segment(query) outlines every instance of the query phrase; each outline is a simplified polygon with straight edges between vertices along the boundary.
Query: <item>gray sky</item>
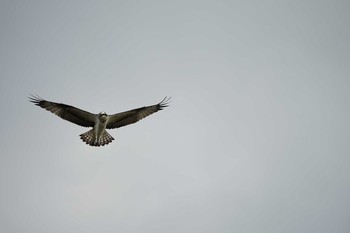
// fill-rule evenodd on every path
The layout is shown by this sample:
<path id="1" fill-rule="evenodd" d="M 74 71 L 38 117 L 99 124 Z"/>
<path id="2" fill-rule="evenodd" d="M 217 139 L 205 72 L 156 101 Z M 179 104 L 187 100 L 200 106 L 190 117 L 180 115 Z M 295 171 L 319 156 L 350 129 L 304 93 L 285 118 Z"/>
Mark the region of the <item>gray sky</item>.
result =
<path id="1" fill-rule="evenodd" d="M 7 232 L 211 232 L 267 232 L 350 232 L 350 203 L 349 92 L 350 54 L 349 1 L 189 1 L 0 1 L 0 63 L 1 145 L 0 168 L 0 232 Z M 156 103 L 166 95 L 174 97 L 170 107 L 128 127 L 108 131 L 117 140 L 102 148 L 93 148 L 84 144 L 78 137 L 88 129 L 68 123 L 28 102 L 27 97 L 30 93 L 36 93 L 48 100 L 70 104 L 95 113 L 105 111 L 110 114 Z"/>

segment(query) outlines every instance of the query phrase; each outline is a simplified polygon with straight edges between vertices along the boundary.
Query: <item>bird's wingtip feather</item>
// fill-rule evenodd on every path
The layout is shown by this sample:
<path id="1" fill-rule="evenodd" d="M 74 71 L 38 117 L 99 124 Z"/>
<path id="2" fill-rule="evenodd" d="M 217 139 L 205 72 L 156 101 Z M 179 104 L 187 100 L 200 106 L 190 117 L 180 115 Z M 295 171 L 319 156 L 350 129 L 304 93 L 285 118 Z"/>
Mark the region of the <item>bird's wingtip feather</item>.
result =
<path id="1" fill-rule="evenodd" d="M 39 96 L 40 95 L 34 94 L 30 94 L 30 96 L 28 96 L 29 101 L 35 104 L 39 104 L 40 102 L 44 100 L 44 99 Z"/>
<path id="2" fill-rule="evenodd" d="M 167 97 L 167 96 L 157 105 L 159 105 L 159 109 L 162 110 L 164 108 L 169 106 L 171 97 Z"/>

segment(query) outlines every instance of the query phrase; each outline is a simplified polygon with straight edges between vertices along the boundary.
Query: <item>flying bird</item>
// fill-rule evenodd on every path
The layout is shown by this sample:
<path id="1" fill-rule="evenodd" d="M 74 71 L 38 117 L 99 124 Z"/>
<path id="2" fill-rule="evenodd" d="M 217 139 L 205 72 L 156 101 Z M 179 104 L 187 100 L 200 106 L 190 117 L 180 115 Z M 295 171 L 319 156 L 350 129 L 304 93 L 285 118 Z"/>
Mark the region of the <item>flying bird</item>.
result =
<path id="1" fill-rule="evenodd" d="M 135 123 L 144 118 L 167 107 L 169 102 L 170 98 L 165 97 L 162 101 L 157 104 L 143 107 L 119 113 L 111 115 L 106 114 L 104 111 L 97 114 L 94 114 L 66 104 L 52 102 L 45 100 L 40 97 L 32 95 L 29 99 L 32 103 L 51 112 L 65 120 L 66 120 L 83 127 L 92 127 L 92 129 L 80 135 L 80 138 L 88 145 L 97 147 L 106 145 L 112 142 L 114 139 L 105 129 L 112 129 L 121 127 Z"/>

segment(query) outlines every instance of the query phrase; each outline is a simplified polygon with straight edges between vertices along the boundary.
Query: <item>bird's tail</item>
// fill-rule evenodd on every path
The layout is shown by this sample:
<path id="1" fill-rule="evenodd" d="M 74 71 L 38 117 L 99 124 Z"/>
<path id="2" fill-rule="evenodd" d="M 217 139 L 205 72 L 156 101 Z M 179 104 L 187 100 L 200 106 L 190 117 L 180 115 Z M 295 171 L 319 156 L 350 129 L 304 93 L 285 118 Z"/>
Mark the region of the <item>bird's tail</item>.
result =
<path id="1" fill-rule="evenodd" d="M 113 141 L 114 139 L 105 129 L 98 140 L 98 137 L 97 139 L 94 130 L 95 129 L 92 129 L 80 135 L 80 138 L 87 144 L 91 146 L 97 146 L 97 147 L 106 145 Z"/>

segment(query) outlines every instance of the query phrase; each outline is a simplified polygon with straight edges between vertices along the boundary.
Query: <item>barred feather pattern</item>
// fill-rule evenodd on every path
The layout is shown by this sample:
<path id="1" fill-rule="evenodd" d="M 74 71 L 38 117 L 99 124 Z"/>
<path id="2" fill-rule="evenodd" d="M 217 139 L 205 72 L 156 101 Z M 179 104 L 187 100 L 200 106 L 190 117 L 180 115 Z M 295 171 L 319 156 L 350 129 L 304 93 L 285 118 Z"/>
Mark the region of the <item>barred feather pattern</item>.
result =
<path id="1" fill-rule="evenodd" d="M 99 139 L 96 138 L 95 134 L 94 129 L 92 129 L 80 135 L 81 140 L 85 142 L 87 144 L 91 146 L 95 146 L 97 147 L 106 145 L 112 142 L 114 139 L 105 129 L 104 131 Z"/>

